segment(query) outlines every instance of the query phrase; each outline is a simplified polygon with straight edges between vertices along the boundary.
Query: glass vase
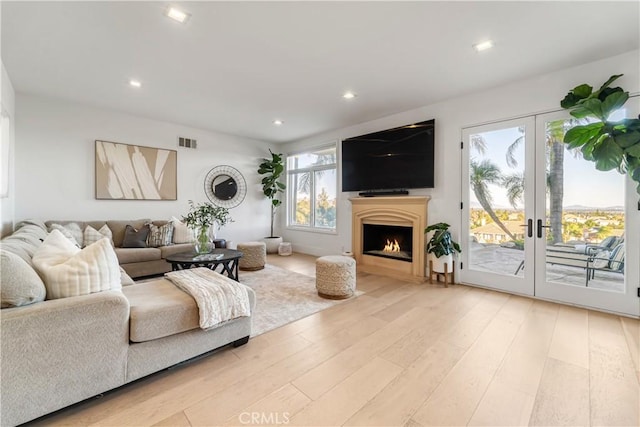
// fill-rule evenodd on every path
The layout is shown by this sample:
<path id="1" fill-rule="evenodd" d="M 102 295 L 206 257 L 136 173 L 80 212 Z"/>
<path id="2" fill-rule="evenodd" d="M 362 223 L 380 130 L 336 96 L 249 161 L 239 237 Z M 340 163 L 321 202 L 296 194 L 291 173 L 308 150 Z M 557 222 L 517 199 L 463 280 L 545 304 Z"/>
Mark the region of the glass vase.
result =
<path id="1" fill-rule="evenodd" d="M 211 238 L 209 234 L 209 226 L 202 226 L 194 229 L 194 235 L 195 239 L 194 244 L 194 249 L 196 254 L 205 254 L 211 252 L 212 248 Z"/>

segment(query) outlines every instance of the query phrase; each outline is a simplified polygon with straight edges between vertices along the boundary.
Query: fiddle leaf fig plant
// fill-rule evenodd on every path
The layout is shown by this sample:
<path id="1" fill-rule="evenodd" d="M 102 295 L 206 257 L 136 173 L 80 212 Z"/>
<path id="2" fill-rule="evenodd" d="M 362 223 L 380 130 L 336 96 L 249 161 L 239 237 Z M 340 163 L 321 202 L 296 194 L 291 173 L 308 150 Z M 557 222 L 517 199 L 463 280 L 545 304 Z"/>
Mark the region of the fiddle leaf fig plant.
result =
<path id="1" fill-rule="evenodd" d="M 284 164 L 283 155 L 274 153 L 270 149 L 271 159 L 263 159 L 259 166 L 258 173 L 265 176 L 261 180 L 264 195 L 271 200 L 271 220 L 270 237 L 274 237 L 274 223 L 276 210 L 283 202 L 277 198 L 278 194 L 284 192 L 286 185 L 280 181 L 282 175 L 284 171 Z"/>
<path id="2" fill-rule="evenodd" d="M 621 173 L 627 173 L 637 184 L 637 191 L 640 195 L 640 118 L 626 118 L 619 121 L 610 121 L 609 117 L 615 111 L 621 108 L 629 98 L 629 93 L 618 87 L 613 88 L 609 86 L 623 74 L 611 76 L 596 92 L 589 84 L 579 85 L 570 91 L 560 103 L 561 107 L 570 111 L 571 115 L 576 118 L 590 120 L 588 124 L 576 126 L 569 130 L 564 137 L 564 142 L 571 148 L 579 148 L 585 159 L 595 162 L 596 169 L 603 171 L 616 169 Z"/>

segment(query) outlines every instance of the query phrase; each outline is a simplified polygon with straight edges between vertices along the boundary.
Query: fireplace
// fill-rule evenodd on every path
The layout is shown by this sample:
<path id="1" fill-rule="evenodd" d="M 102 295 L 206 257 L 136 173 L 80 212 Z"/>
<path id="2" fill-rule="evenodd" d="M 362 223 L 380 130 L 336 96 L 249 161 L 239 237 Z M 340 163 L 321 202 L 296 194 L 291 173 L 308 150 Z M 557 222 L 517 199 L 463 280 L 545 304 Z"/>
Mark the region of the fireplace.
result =
<path id="1" fill-rule="evenodd" d="M 424 232 L 427 222 L 427 205 L 430 198 L 426 196 L 392 196 L 390 197 L 358 197 L 350 199 L 352 206 L 352 251 L 356 260 L 358 271 L 389 276 L 395 278 L 417 282 L 425 282 L 425 237 Z"/>
<path id="2" fill-rule="evenodd" d="M 368 224 L 363 224 L 363 244 L 362 253 L 368 255 L 400 260 L 406 262 L 412 262 L 412 250 L 413 244 L 412 231 L 412 227 L 390 225 Z"/>

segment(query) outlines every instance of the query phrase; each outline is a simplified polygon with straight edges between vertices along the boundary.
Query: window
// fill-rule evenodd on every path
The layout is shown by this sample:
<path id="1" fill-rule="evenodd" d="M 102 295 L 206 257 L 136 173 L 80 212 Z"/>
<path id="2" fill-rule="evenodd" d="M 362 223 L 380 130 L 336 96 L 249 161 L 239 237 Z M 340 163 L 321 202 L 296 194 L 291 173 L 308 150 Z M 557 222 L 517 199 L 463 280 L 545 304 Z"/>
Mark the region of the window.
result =
<path id="1" fill-rule="evenodd" d="M 337 193 L 336 146 L 335 145 L 306 152 L 287 156 L 288 189 L 287 198 L 287 225 L 291 227 L 325 231 L 336 231 Z"/>

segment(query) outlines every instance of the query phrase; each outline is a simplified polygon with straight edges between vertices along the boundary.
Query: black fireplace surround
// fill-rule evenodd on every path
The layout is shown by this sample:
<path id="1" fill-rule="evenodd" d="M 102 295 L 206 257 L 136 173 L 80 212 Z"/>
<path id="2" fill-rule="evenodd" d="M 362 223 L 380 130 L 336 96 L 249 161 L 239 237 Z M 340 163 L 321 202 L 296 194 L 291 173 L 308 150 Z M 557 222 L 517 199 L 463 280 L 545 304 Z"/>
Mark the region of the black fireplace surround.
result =
<path id="1" fill-rule="evenodd" d="M 412 262 L 413 231 L 411 226 L 400 226 L 369 224 L 363 224 L 363 254 L 393 259 L 408 262 Z M 400 248 L 400 252 L 392 252 L 383 250 L 388 241 L 393 242 L 397 241 Z"/>

